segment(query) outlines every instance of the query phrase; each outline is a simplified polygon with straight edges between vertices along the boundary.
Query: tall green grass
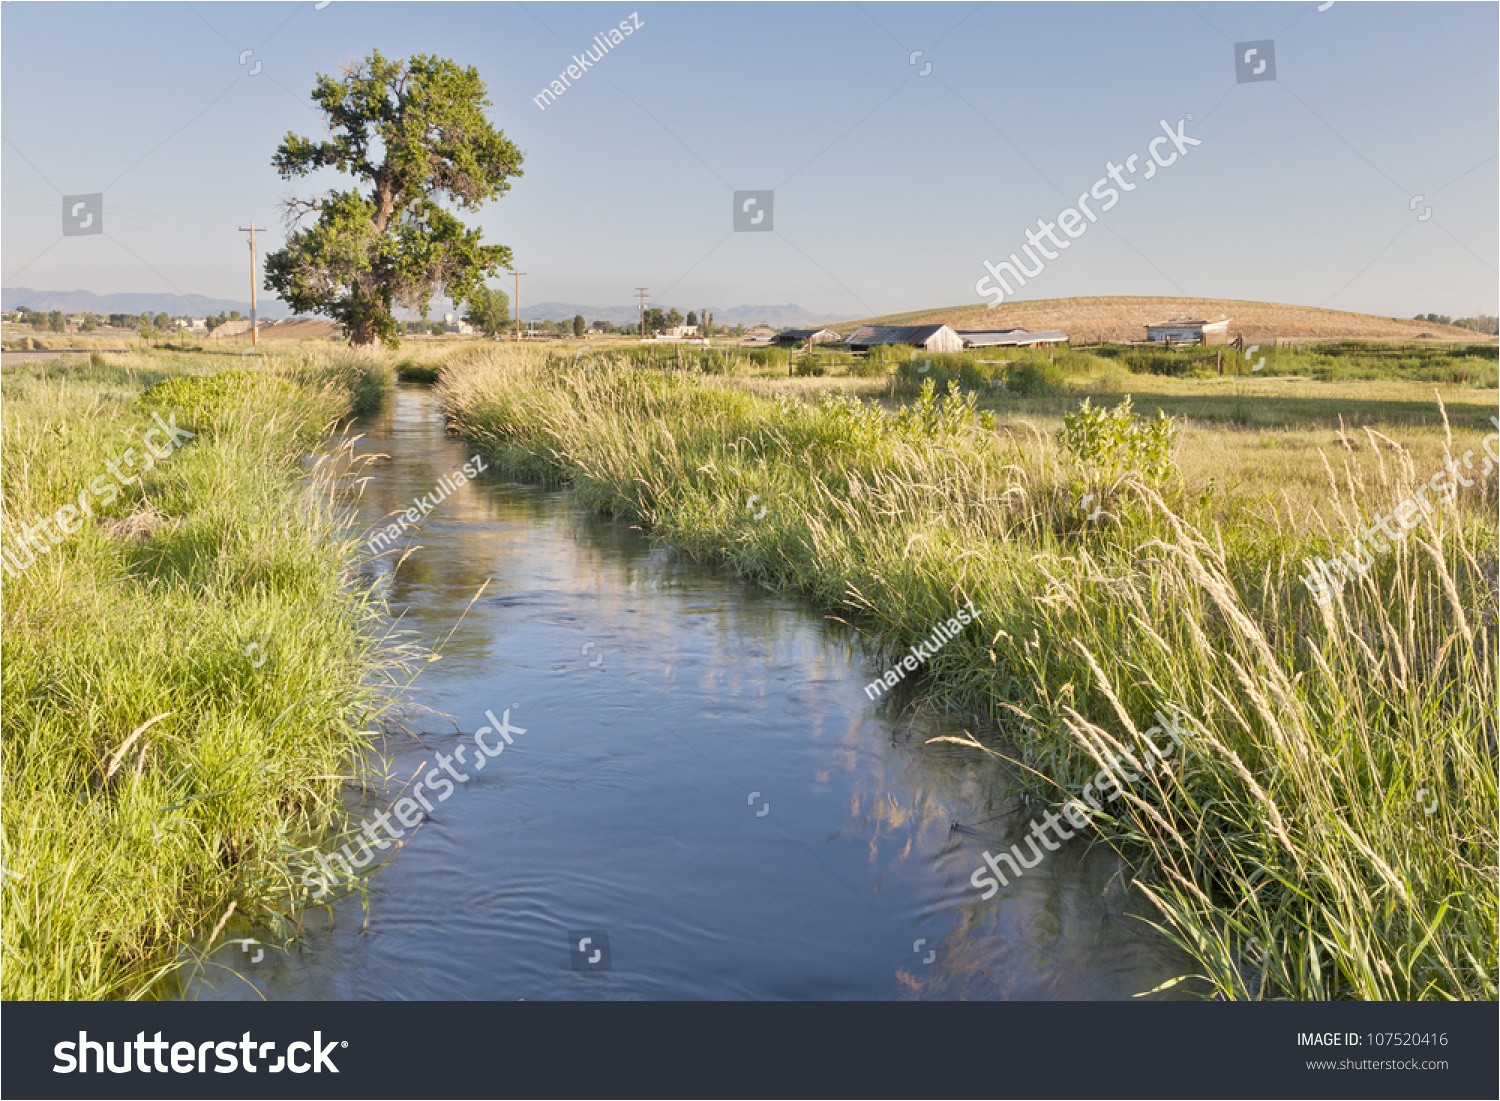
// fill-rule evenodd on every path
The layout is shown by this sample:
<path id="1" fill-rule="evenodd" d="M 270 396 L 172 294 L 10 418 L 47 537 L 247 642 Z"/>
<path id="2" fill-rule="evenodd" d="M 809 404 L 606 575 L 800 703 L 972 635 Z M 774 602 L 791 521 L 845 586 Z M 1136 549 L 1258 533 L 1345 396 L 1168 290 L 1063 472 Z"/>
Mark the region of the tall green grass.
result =
<path id="1" fill-rule="evenodd" d="M 1369 453 L 1329 460 L 1329 508 L 1318 525 L 1290 524 L 1271 511 L 1213 507 L 1190 476 L 1112 475 L 1039 433 L 993 430 L 975 412 L 973 400 L 924 394 L 894 414 L 832 392 L 816 406 L 682 373 L 599 366 L 572 370 L 522 348 L 473 359 L 446 370 L 438 393 L 455 427 L 512 470 L 568 482 L 594 507 L 637 518 L 674 545 L 843 612 L 878 650 L 902 651 L 968 599 L 983 611 L 983 624 L 945 646 L 930 662 L 929 689 L 954 703 L 988 710 L 1041 778 L 1036 796 L 1061 805 L 1124 750 L 1140 755 L 1156 714 L 1179 716 L 1189 736 L 1170 770 L 1119 781 L 1126 792 L 1095 825 L 1132 863 L 1165 933 L 1189 951 L 1211 988 L 1224 998 L 1494 998 L 1496 994 L 1496 480 L 1490 471 L 1324 606 L 1301 583 L 1307 555 L 1331 555 L 1427 477 L 1395 443 L 1368 434 Z"/>
<path id="2" fill-rule="evenodd" d="M 1178 347 L 1107 345 L 1089 350 L 1094 355 L 1119 363 L 1133 373 L 1201 377 L 1223 374 L 1230 375 L 1253 374 L 1308 377 L 1324 381 L 1391 379 L 1419 382 L 1433 382 L 1493 389 L 1497 384 L 1497 346 L 1493 341 L 1468 344 L 1382 344 L 1352 341 L 1329 341 L 1297 346 L 1267 345 L 1243 352 L 1233 347 Z"/>
<path id="3" fill-rule="evenodd" d="M 378 400 L 391 381 L 378 363 L 342 356 L 290 354 L 255 366 L 208 356 L 175 365 L 144 355 L 8 369 L 4 381 L 3 517 L 5 547 L 15 548 L 17 529 L 57 510 L 143 437 L 156 411 L 197 433 L 26 570 L 3 581 L 3 704 L 3 995 L 14 1000 L 148 997 L 181 957 L 182 946 L 214 925 L 232 907 L 253 918 L 282 911 L 294 896 L 293 859 L 331 820 L 351 757 L 387 697 L 379 682 L 378 608 L 352 575 L 358 547 L 335 517 L 333 455 L 306 469 L 303 456 L 337 423 Z"/>

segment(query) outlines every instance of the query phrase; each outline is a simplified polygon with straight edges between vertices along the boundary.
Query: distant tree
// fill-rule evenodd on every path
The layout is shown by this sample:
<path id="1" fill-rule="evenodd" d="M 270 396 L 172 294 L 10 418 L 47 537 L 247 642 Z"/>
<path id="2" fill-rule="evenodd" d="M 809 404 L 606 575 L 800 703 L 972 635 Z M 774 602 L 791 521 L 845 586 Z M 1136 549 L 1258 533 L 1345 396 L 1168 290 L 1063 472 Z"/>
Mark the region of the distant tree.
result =
<path id="1" fill-rule="evenodd" d="M 572 332 L 574 337 L 578 338 L 582 338 L 585 334 L 587 326 L 583 316 L 580 314 L 574 316 L 572 323 Z"/>
<path id="2" fill-rule="evenodd" d="M 1492 335 L 1500 335 L 1500 319 L 1494 316 L 1481 313 L 1473 317 L 1463 318 L 1456 318 L 1452 323 L 1456 326 L 1472 330 L 1477 333 Z"/>
<path id="3" fill-rule="evenodd" d="M 439 288 L 454 302 L 465 302 L 487 277 L 508 266 L 512 255 L 506 246 L 481 244 L 481 230 L 467 228 L 443 203 L 471 212 L 508 191 L 510 178 L 521 176 L 522 153 L 486 118 L 487 90 L 476 69 L 429 55 L 389 60 L 377 50 L 362 62 L 346 66 L 340 80 L 320 75 L 312 97 L 326 119 L 333 136 L 319 142 L 288 133 L 272 163 L 286 180 L 331 168 L 371 187 L 367 195 L 356 189 L 329 192 L 320 200 L 290 202 L 289 213 L 319 215 L 315 225 L 291 233 L 284 248 L 266 257 L 266 284 L 296 310 L 326 314 L 341 323 L 352 344 L 397 343 L 393 306 L 423 310 Z"/>
<path id="4" fill-rule="evenodd" d="M 442 322 L 429 322 L 426 327 L 430 335 L 437 336 L 442 336 L 445 332 L 445 327 Z"/>
<path id="5" fill-rule="evenodd" d="M 65 330 L 66 324 L 63 314 L 60 310 L 53 310 L 48 312 L 47 317 L 47 327 L 53 332 L 60 333 Z"/>
<path id="6" fill-rule="evenodd" d="M 672 328 L 680 326 L 684 323 L 684 317 L 675 307 L 670 309 L 666 316 L 665 321 L 667 328 Z"/>
<path id="7" fill-rule="evenodd" d="M 90 313 L 85 315 L 80 327 L 83 332 L 91 332 L 98 328 L 98 320 L 94 314 Z"/>
<path id="8" fill-rule="evenodd" d="M 666 328 L 667 322 L 666 316 L 659 307 L 651 307 L 646 310 L 644 319 L 645 331 L 647 335 L 659 332 Z"/>
<path id="9" fill-rule="evenodd" d="M 685 323 L 689 326 L 698 326 L 698 316 L 695 312 L 691 310 L 687 313 Z"/>
<path id="10" fill-rule="evenodd" d="M 505 291 L 480 284 L 469 296 L 464 320 L 486 335 L 494 337 L 506 332 L 511 327 L 511 308 L 509 298 Z"/>
<path id="11" fill-rule="evenodd" d="M 165 312 L 158 312 L 152 320 L 153 326 L 162 333 L 167 333 L 171 331 L 172 327 L 172 321 L 169 315 Z"/>
<path id="12" fill-rule="evenodd" d="M 707 337 L 712 335 L 713 331 L 713 327 L 712 316 L 706 307 L 700 312 L 700 331 L 703 336 Z"/>
<path id="13" fill-rule="evenodd" d="M 739 337 L 743 336 L 744 329 L 742 324 L 735 324 L 733 332 L 734 336 Z"/>
<path id="14" fill-rule="evenodd" d="M 242 319 L 241 313 L 236 309 L 232 309 L 228 315 L 227 320 L 238 320 Z"/>

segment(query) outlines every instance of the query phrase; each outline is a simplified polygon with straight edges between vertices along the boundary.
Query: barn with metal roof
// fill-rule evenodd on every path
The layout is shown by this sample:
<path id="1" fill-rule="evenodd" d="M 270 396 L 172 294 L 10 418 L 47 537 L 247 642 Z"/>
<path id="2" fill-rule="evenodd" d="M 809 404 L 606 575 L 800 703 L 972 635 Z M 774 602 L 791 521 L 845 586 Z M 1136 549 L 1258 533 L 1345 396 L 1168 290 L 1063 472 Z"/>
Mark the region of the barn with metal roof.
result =
<path id="1" fill-rule="evenodd" d="M 958 335 L 964 340 L 964 346 L 968 348 L 985 347 L 1029 347 L 1043 345 L 1066 344 L 1069 339 L 1068 335 L 1060 331 L 1032 331 L 1018 328 L 1005 330 L 958 330 Z"/>
<path id="2" fill-rule="evenodd" d="M 848 337 L 846 344 L 853 351 L 866 351 L 875 346 L 903 345 L 915 347 L 931 352 L 958 352 L 964 349 L 964 341 L 956 331 L 943 324 L 909 326 L 863 326 L 857 329 Z"/>
<path id="3" fill-rule="evenodd" d="M 826 329 L 789 329 L 778 333 L 774 340 L 775 345 L 787 347 L 801 347 L 810 344 L 836 343 L 842 339 L 839 333 Z"/>

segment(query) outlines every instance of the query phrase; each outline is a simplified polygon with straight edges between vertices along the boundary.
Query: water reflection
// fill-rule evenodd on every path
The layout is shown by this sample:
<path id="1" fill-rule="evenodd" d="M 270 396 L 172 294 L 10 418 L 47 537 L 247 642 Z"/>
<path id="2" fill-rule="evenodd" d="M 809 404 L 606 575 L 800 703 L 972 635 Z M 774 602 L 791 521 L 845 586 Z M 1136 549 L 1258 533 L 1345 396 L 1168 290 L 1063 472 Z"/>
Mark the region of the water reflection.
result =
<path id="1" fill-rule="evenodd" d="M 187 996 L 209 998 L 1126 998 L 1186 971 L 1186 964 L 1137 919 L 1117 861 L 1100 846 L 1066 845 L 985 903 L 968 880 L 986 848 L 1010 845 L 1028 825 L 1012 779 L 996 759 L 926 739 L 967 728 L 959 718 L 883 714 L 862 692 L 875 670 L 856 648 L 850 630 L 795 603 L 687 562 L 624 524 L 588 513 L 571 496 L 482 475 L 451 494 L 370 569 L 381 575 L 402 626 L 430 645 L 446 637 L 480 588 L 489 584 L 420 681 L 409 731 L 386 742 L 393 776 L 413 776 L 484 722 L 484 710 L 511 707 L 527 734 L 440 805 L 373 880 L 366 913 L 356 897 L 313 919 L 295 947 L 237 967 L 255 987 L 211 968 L 190 982 Z M 428 395 L 405 390 L 358 444 L 366 453 L 385 452 L 355 507 L 373 531 L 434 487 L 472 453 L 445 432 Z"/>

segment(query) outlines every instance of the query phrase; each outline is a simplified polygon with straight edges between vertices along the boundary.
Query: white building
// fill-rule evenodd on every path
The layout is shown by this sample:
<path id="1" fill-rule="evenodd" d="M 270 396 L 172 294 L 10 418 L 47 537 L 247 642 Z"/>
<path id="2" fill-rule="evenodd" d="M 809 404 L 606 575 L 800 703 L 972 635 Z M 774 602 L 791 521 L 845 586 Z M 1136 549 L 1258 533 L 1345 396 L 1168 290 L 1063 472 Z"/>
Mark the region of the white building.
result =
<path id="1" fill-rule="evenodd" d="M 1185 317 L 1177 317 L 1164 322 L 1146 325 L 1147 342 L 1175 344 L 1183 343 L 1200 344 L 1223 344 L 1228 342 L 1227 329 L 1230 318 L 1226 317 L 1214 321 Z"/>

